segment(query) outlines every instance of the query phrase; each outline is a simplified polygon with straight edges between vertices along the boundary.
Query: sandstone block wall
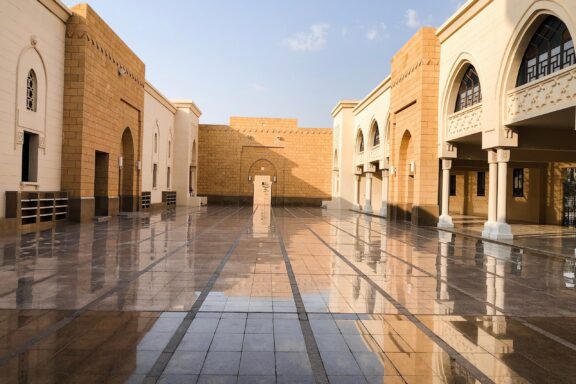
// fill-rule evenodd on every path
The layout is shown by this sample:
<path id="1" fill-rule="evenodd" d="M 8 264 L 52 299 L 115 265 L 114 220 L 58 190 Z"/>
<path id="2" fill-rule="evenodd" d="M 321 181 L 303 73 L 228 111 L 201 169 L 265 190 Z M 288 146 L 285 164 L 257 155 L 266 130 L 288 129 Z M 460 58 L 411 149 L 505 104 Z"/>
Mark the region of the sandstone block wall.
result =
<path id="1" fill-rule="evenodd" d="M 438 166 L 437 149 L 438 81 L 440 50 L 440 45 L 433 28 L 422 28 L 414 36 L 392 59 L 391 70 L 391 104 L 390 108 L 391 126 L 389 142 L 391 150 L 390 163 L 396 170 L 390 179 L 389 203 L 392 208 L 392 216 L 410 218 L 414 224 L 435 225 L 438 213 Z M 410 175 L 409 168 L 412 161 L 415 165 L 414 173 Z"/>
<path id="2" fill-rule="evenodd" d="M 231 117 L 229 125 L 199 125 L 198 182 L 198 194 L 209 197 L 209 202 L 233 202 L 250 203 L 253 195 L 253 181 L 255 175 L 268 175 L 277 179 L 272 188 L 273 204 L 306 204 L 319 205 L 321 201 L 331 197 L 332 147 L 332 129 L 299 128 L 296 119 L 253 118 Z"/>
<path id="3" fill-rule="evenodd" d="M 85 3 L 71 8 L 74 14 L 68 21 L 66 34 L 64 116 L 62 174 L 62 190 L 70 192 L 71 219 L 84 220 L 93 217 L 93 207 L 95 168 L 95 151 L 109 153 L 107 195 L 110 215 L 118 210 L 118 195 L 126 196 L 135 205 L 140 192 L 140 174 L 135 167 L 140 158 L 142 120 L 144 100 L 145 65 L 96 13 Z M 124 154 L 125 161 L 122 171 L 128 176 L 120 184 L 119 157 L 123 155 L 122 138 L 126 129 L 131 137 L 133 152 Z"/>

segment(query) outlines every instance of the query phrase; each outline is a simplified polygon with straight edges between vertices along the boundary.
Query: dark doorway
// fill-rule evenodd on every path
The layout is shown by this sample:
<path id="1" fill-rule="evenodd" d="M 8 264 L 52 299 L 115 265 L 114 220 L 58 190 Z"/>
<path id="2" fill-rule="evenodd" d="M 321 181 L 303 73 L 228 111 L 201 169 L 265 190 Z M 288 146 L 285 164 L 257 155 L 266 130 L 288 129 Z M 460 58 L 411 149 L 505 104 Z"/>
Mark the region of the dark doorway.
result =
<path id="1" fill-rule="evenodd" d="M 126 128 L 122 136 L 121 149 L 122 162 L 121 163 L 119 179 L 120 183 L 119 189 L 120 195 L 120 211 L 125 212 L 130 212 L 135 211 L 136 201 L 134 190 L 135 167 L 134 148 L 133 140 L 131 132 L 129 128 Z"/>
<path id="2" fill-rule="evenodd" d="M 104 152 L 96 151 L 95 154 L 94 189 L 95 205 L 95 216 L 108 216 L 108 176 L 109 158 L 109 154 Z"/>

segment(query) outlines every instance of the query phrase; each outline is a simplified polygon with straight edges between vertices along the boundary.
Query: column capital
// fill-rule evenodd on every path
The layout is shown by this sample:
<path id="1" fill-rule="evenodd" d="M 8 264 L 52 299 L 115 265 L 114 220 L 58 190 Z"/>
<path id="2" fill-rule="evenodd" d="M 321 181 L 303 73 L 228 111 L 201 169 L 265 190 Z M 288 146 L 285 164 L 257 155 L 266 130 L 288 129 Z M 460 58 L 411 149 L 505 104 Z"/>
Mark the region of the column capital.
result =
<path id="1" fill-rule="evenodd" d="M 448 158 L 442 158 L 442 169 L 445 170 L 450 170 L 452 167 L 452 159 Z"/>
<path id="2" fill-rule="evenodd" d="M 356 182 L 359 182 L 361 177 L 360 175 L 355 175 L 355 178 Z"/>
<path id="3" fill-rule="evenodd" d="M 510 161 L 510 150 L 505 148 L 498 148 L 496 152 L 497 162 L 500 163 L 505 163 Z"/>
<path id="4" fill-rule="evenodd" d="M 367 172 L 366 171 L 365 176 L 367 179 L 371 179 L 373 175 L 373 172 Z"/>
<path id="5" fill-rule="evenodd" d="M 372 173 L 376 172 L 376 166 L 374 165 L 375 164 L 369 163 L 365 165 L 364 170 L 367 173 Z"/>
<path id="6" fill-rule="evenodd" d="M 490 149 L 488 150 L 487 151 L 488 164 L 493 164 L 497 163 L 497 154 L 496 150 Z"/>

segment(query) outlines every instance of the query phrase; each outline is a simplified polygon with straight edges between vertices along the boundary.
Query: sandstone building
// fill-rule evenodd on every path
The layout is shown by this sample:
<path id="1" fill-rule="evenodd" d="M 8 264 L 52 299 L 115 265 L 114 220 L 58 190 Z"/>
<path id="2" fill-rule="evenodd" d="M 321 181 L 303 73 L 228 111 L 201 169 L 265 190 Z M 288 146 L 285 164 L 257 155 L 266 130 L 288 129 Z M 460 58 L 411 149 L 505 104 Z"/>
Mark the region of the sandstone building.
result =
<path id="1" fill-rule="evenodd" d="M 0 175 L 0 231 L 5 232 L 24 231 L 48 228 L 58 221 L 66 219 L 77 221 L 176 204 L 199 205 L 200 199 L 196 197 L 198 124 L 201 113 L 192 100 L 169 100 L 145 80 L 145 65 L 99 16 L 85 3 L 69 9 L 57 0 L 8 0 L 3 6 L 0 40 L 4 57 L 1 75 L 6 85 L 2 106 L 3 110 L 0 128 L 4 138 L 0 158 L 3 166 Z"/>
<path id="2" fill-rule="evenodd" d="M 251 204 L 254 191 L 254 183 L 256 176 L 269 176 L 272 183 L 272 204 L 288 204 L 321 205 L 322 201 L 331 198 L 330 159 L 332 147 L 332 129 L 299 128 L 295 119 L 253 118 L 230 117 L 230 125 L 200 125 L 199 136 L 199 163 L 198 186 L 199 194 L 208 198 L 208 203 L 232 203 Z"/>

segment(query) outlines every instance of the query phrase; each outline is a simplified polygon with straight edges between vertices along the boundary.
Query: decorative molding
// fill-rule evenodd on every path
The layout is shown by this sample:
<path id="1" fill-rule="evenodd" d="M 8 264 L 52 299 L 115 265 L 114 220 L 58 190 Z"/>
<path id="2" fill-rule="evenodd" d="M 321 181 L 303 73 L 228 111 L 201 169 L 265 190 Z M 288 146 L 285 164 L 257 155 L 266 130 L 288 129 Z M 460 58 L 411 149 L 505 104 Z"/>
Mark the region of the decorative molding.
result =
<path id="1" fill-rule="evenodd" d="M 482 105 L 481 103 L 448 116 L 447 123 L 447 141 L 477 133 L 482 131 L 482 118 L 483 112 Z"/>
<path id="2" fill-rule="evenodd" d="M 399 74 L 397 78 L 393 78 L 394 80 L 391 85 L 391 88 L 393 88 L 403 81 L 416 71 L 419 68 L 423 66 L 428 65 L 438 66 L 441 60 L 438 59 L 422 58 L 416 63 L 411 67 L 405 71 Z"/>
<path id="3" fill-rule="evenodd" d="M 88 32 L 82 31 L 73 31 L 71 32 L 66 32 L 66 38 L 84 39 L 87 41 L 108 60 L 118 67 L 118 69 L 123 69 L 125 72 L 125 76 L 129 77 L 141 87 L 145 89 L 145 80 L 141 79 L 128 69 L 126 65 L 122 63 L 106 49 L 103 46 L 103 45 L 93 38 Z"/>
<path id="4" fill-rule="evenodd" d="M 576 106 L 576 66 L 572 66 L 544 77 L 534 82 L 529 83 L 510 91 L 507 96 L 506 124 L 510 124 L 563 109 Z"/>
<path id="5" fill-rule="evenodd" d="M 16 144 L 18 145 L 22 145 L 24 140 L 24 131 L 19 129 L 16 133 Z"/>
<path id="6" fill-rule="evenodd" d="M 382 160 L 384 156 L 383 155 L 382 145 L 379 145 L 375 147 L 374 147 L 369 150 L 367 162 L 373 162 Z"/>

